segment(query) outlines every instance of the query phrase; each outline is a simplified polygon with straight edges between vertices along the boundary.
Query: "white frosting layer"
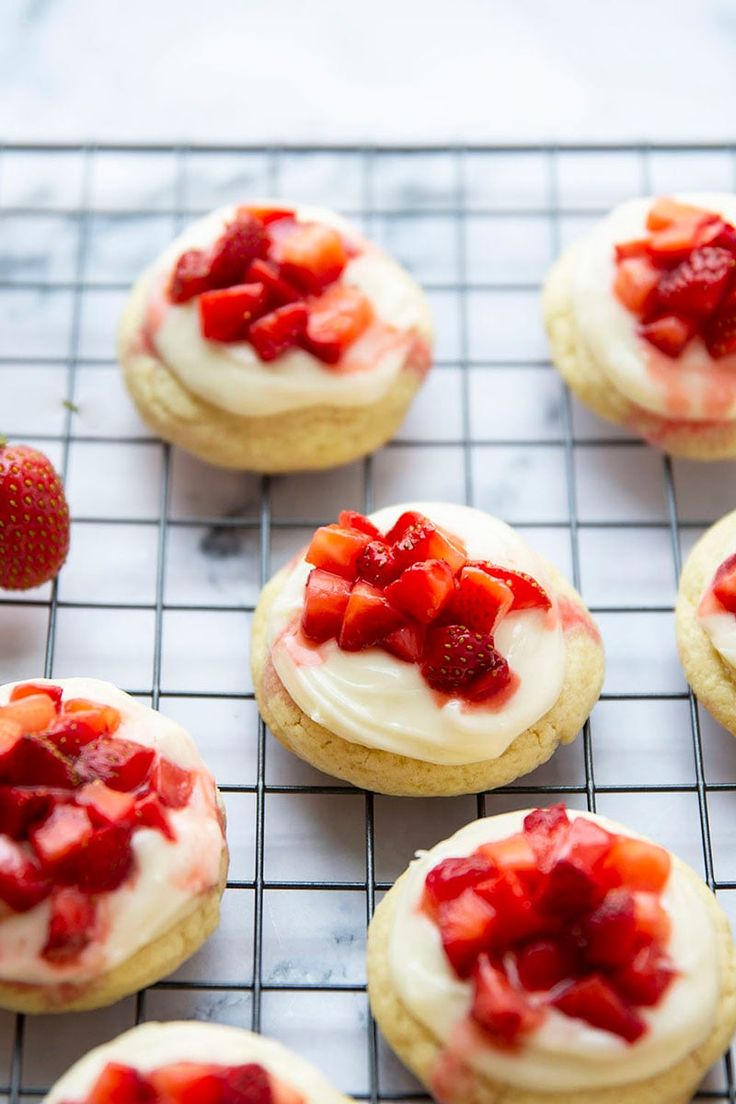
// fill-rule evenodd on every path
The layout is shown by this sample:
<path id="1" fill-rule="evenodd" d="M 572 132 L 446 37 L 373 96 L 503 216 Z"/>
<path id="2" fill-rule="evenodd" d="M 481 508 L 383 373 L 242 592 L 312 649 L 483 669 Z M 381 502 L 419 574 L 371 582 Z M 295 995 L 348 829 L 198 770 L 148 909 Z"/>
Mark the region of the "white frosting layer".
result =
<path id="1" fill-rule="evenodd" d="M 186 1061 L 231 1065 L 257 1062 L 273 1076 L 282 1079 L 302 1093 L 309 1104 L 345 1104 L 346 1098 L 339 1093 L 307 1062 L 275 1041 L 258 1036 L 241 1029 L 217 1023 L 189 1022 L 146 1023 L 127 1032 L 108 1043 L 91 1051 L 75 1064 L 55 1085 L 45 1099 L 45 1104 L 58 1104 L 62 1101 L 81 1101 L 85 1099 L 106 1064 L 113 1061 L 131 1066 L 144 1073 L 165 1065 Z"/>
<path id="2" fill-rule="evenodd" d="M 223 344 L 207 340 L 201 336 L 196 299 L 180 305 L 166 303 L 163 293 L 174 264 L 184 250 L 210 247 L 237 211 L 234 206 L 217 210 L 190 226 L 162 255 L 151 271 L 152 316 L 161 321 L 152 337 L 157 352 L 190 391 L 219 408 L 239 415 L 266 416 L 312 405 L 357 406 L 379 401 L 405 366 L 416 335 L 431 345 L 433 332 L 428 303 L 420 287 L 403 268 L 376 247 L 364 241 L 356 229 L 329 210 L 305 206 L 295 208 L 298 221 L 317 221 L 334 226 L 365 251 L 349 261 L 339 281 L 360 289 L 372 303 L 376 319 L 399 332 L 387 333 L 386 325 L 373 325 L 351 347 L 339 373 L 302 349 L 292 349 L 273 362 L 264 365 L 249 342 Z M 257 200 L 253 206 L 284 206 L 279 201 Z"/>
<path id="3" fill-rule="evenodd" d="M 501 708 L 469 706 L 457 698 L 442 703 L 424 680 L 417 665 L 406 663 L 376 647 L 353 653 L 341 650 L 333 639 L 303 656 L 294 645 L 294 629 L 303 608 L 305 584 L 311 568 L 302 558 L 291 571 L 272 607 L 268 632 L 273 664 L 288 693 L 310 718 L 351 742 L 438 764 L 464 764 L 498 758 L 518 735 L 545 714 L 558 699 L 564 679 L 565 647 L 555 595 L 546 565 L 509 526 L 483 512 L 463 506 L 437 503 L 419 503 L 388 507 L 370 516 L 384 533 L 405 510 L 418 510 L 464 542 L 469 559 L 483 559 L 530 574 L 540 582 L 553 601 L 553 611 L 526 610 L 507 615 L 495 633 L 495 644 L 520 680 L 516 691 Z"/>
<path id="4" fill-rule="evenodd" d="M 48 899 L 28 912 L 0 919 L 0 979 L 35 984 L 82 983 L 110 970 L 169 929 L 176 920 L 195 906 L 198 896 L 218 885 L 224 836 L 216 812 L 216 787 L 189 734 L 173 721 L 133 699 L 110 683 L 87 678 L 51 679 L 52 684 L 64 687 L 64 698 L 81 697 L 113 706 L 121 712 L 122 721 L 115 735 L 155 749 L 159 755 L 196 774 L 190 802 L 184 808 L 167 810 L 176 841 L 169 841 L 156 829 L 138 829 L 131 838 L 137 874 L 113 892 L 98 896 L 98 915 L 105 938 L 94 942 L 70 965 L 51 964 L 40 956 L 46 941 L 51 908 Z M 13 684 L 0 687 L 0 705 L 7 703 Z"/>
<path id="5" fill-rule="evenodd" d="M 675 864 L 660 901 L 672 920 L 672 936 L 667 949 L 679 973 L 657 1008 L 637 1009 L 650 1030 L 632 1046 L 619 1038 L 551 1009 L 541 1027 L 528 1036 L 521 1050 L 512 1054 L 491 1045 L 464 1052 L 462 1058 L 478 1072 L 523 1089 L 560 1092 L 609 1087 L 651 1077 L 675 1064 L 707 1037 L 715 1022 L 720 990 L 717 933 L 703 902 Z M 437 926 L 420 909 L 426 873 L 445 858 L 470 855 L 479 845 L 508 837 L 522 828 L 526 810 L 475 821 L 413 862 L 402 886 L 388 951 L 392 980 L 402 1003 L 444 1044 L 449 1044 L 454 1031 L 466 1018 L 472 1002 L 472 983 L 457 978 L 446 960 Z M 603 818 L 585 814 L 613 832 L 632 836 L 637 834 Z M 571 818 L 581 815 L 570 809 Z"/>
<path id="6" fill-rule="evenodd" d="M 612 291 L 616 270 L 614 245 L 647 236 L 646 218 L 654 197 L 631 200 L 617 207 L 580 242 L 575 249 L 571 282 L 571 298 L 577 327 L 585 343 L 614 386 L 634 403 L 663 417 L 687 421 L 736 421 L 736 355 L 713 361 L 699 336 L 693 339 L 679 358 L 673 359 L 660 352 L 637 334 L 638 319 L 619 302 Z M 736 223 L 736 197 L 718 194 L 682 194 L 673 198 L 719 214 L 732 223 Z"/>
<path id="7" fill-rule="evenodd" d="M 727 664 L 736 669 L 736 615 L 723 607 L 712 592 L 713 578 L 711 578 L 704 589 L 697 610 L 697 620 L 708 636 L 713 646 Z M 736 551 L 735 547 L 721 557 L 721 563 Z"/>

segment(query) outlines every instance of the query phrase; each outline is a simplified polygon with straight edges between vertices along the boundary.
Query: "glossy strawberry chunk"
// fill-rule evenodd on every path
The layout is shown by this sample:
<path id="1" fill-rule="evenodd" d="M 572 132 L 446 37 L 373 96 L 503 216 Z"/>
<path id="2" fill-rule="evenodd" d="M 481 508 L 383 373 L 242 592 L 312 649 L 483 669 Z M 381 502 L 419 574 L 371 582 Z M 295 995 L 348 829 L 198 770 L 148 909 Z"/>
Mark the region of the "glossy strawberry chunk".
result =
<path id="1" fill-rule="evenodd" d="M 371 520 L 364 515 L 358 512 L 350 510 L 342 510 L 338 517 L 338 524 L 343 528 L 351 528 L 356 529 L 366 534 L 373 539 L 381 539 L 381 533 Z"/>
<path id="2" fill-rule="evenodd" d="M 640 1006 L 649 1007 L 657 1005 L 672 981 L 677 975 L 656 946 L 650 944 L 639 949 L 630 961 L 622 965 L 611 976 L 611 983 L 623 999 Z"/>
<path id="3" fill-rule="evenodd" d="M 302 630 L 309 639 L 319 643 L 338 637 L 350 595 L 350 582 L 344 577 L 316 567 L 308 577 L 301 623 Z"/>
<path id="4" fill-rule="evenodd" d="M 358 562 L 362 552 L 370 542 L 369 535 L 354 528 L 347 529 L 334 525 L 317 528 L 305 556 L 305 560 L 316 567 L 351 580 L 356 577 Z"/>
<path id="5" fill-rule="evenodd" d="M 15 685 L 10 693 L 9 702 L 15 702 L 29 696 L 34 696 L 38 694 L 44 694 L 51 698 L 58 712 L 61 704 L 63 693 L 63 688 L 59 686 L 49 683 L 24 682 Z"/>
<path id="6" fill-rule="evenodd" d="M 51 891 L 51 885 L 31 852 L 19 843 L 4 835 L 0 835 L 0 901 L 16 912 L 25 912 L 33 908 L 48 896 Z"/>
<path id="7" fill-rule="evenodd" d="M 543 867 L 546 877 L 541 887 L 536 905 L 542 912 L 557 916 L 565 916 L 588 911 L 596 907 L 602 900 L 608 887 L 602 873 L 602 868 L 611 847 L 611 835 L 591 821 L 581 817 L 574 820 L 560 845 L 555 847 Z"/>
<path id="8" fill-rule="evenodd" d="M 338 640 L 340 648 L 347 651 L 356 651 L 376 644 L 402 624 L 402 615 L 389 602 L 382 591 L 368 583 L 360 581 L 353 585 L 346 608 Z"/>
<path id="9" fill-rule="evenodd" d="M 653 233 L 650 238 L 647 253 L 653 263 L 659 268 L 671 268 L 687 259 L 688 254 L 697 246 L 704 217 L 697 216 L 685 217 Z"/>
<path id="10" fill-rule="evenodd" d="M 534 850 L 527 836 L 522 833 L 516 833 L 512 836 L 483 845 L 479 849 L 480 853 L 487 857 L 494 865 L 503 870 L 513 870 L 517 873 L 531 874 L 537 870 L 537 858 Z"/>
<path id="11" fill-rule="evenodd" d="M 444 611 L 446 619 L 452 623 L 461 624 L 480 632 L 492 633 L 496 625 L 512 607 L 514 599 L 513 591 L 499 579 L 493 577 L 479 567 L 469 564 L 462 568 L 457 581 L 457 585 Z"/>
<path id="12" fill-rule="evenodd" d="M 713 594 L 723 607 L 730 612 L 736 613 L 736 552 L 730 556 L 720 565 L 715 574 L 712 586 Z"/>
<path id="13" fill-rule="evenodd" d="M 350 346 L 371 324 L 373 313 L 369 300 L 355 287 L 334 284 L 318 298 L 309 302 L 309 315 L 304 342 L 305 348 L 327 364 L 336 364 Z"/>
<path id="14" fill-rule="evenodd" d="M 489 945 L 493 950 L 502 951 L 516 944 L 548 932 L 553 925 L 537 908 L 529 886 L 524 883 L 517 872 L 513 870 L 504 870 L 476 885 L 475 890 L 476 894 L 491 905 L 496 913 L 496 920 Z"/>
<path id="15" fill-rule="evenodd" d="M 288 281 L 274 264 L 259 257 L 251 263 L 247 271 L 245 277 L 246 282 L 253 283 L 257 282 L 262 284 L 266 290 L 269 309 L 271 309 L 300 301 L 304 297 L 303 292 Z"/>
<path id="16" fill-rule="evenodd" d="M 453 572 L 443 560 L 428 560 L 414 563 L 404 571 L 399 578 L 386 587 L 385 592 L 386 597 L 393 606 L 408 616 L 427 625 L 436 619 L 447 604 L 454 592 Z"/>
<path id="17" fill-rule="evenodd" d="M 90 723 L 89 715 L 85 713 L 77 714 L 61 714 L 56 721 L 44 734 L 45 738 L 65 756 L 73 758 L 77 756 L 83 747 L 95 740 L 100 734 L 99 725 Z"/>
<path id="18" fill-rule="evenodd" d="M 621 261 L 617 267 L 613 288 L 614 293 L 624 307 L 638 315 L 644 312 L 652 300 L 660 279 L 661 273 L 650 260 L 644 257 L 634 256 Z"/>
<path id="19" fill-rule="evenodd" d="M 224 1070 L 223 1075 L 224 1091 L 221 1104 L 278 1104 L 271 1090 L 270 1078 L 263 1067 L 253 1063 L 243 1065 Z M 301 1098 L 297 1097 L 298 1104 L 302 1104 Z"/>
<path id="20" fill-rule="evenodd" d="M 183 768 L 166 758 L 159 756 L 153 769 L 152 776 L 152 784 L 159 796 L 163 805 L 169 808 L 177 809 L 185 807 L 189 802 L 194 786 L 194 778 L 192 772 Z"/>
<path id="21" fill-rule="evenodd" d="M 454 899 L 466 890 L 474 887 L 486 880 L 496 872 L 497 868 L 491 860 L 480 854 L 474 854 L 466 857 L 450 858 L 443 860 L 428 873 L 425 882 L 425 890 L 430 901 L 436 905 L 443 901 Z"/>
<path id="22" fill-rule="evenodd" d="M 171 827 L 168 815 L 159 797 L 156 793 L 151 792 L 135 801 L 134 818 L 136 826 L 149 828 L 160 831 L 167 839 L 175 840 L 175 835 Z"/>
<path id="23" fill-rule="evenodd" d="M 574 976 L 578 964 L 572 951 L 560 939 L 540 938 L 529 942 L 517 950 L 515 960 L 517 973 L 523 988 L 530 992 L 547 991 L 564 981 Z"/>
<path id="24" fill-rule="evenodd" d="M 101 736 L 83 748 L 77 761 L 76 766 L 82 778 L 89 781 L 99 778 L 114 790 L 130 791 L 141 785 L 148 776 L 155 758 L 155 753 L 153 749 L 127 740 L 114 737 Z"/>
<path id="25" fill-rule="evenodd" d="M 662 947 L 666 947 L 671 937 L 672 923 L 668 913 L 662 905 L 657 894 L 639 891 L 633 894 L 635 914 L 636 932 L 636 940 L 639 945 L 655 943 Z"/>
<path id="26" fill-rule="evenodd" d="M 710 356 L 717 359 L 736 353 L 736 291 L 732 284 L 715 314 L 705 323 L 703 337 Z"/>
<path id="27" fill-rule="evenodd" d="M 479 567 L 491 577 L 501 580 L 511 591 L 514 597 L 512 611 L 536 608 L 547 610 L 551 608 L 551 600 L 542 586 L 531 576 L 525 573 L 494 565 L 485 561 L 478 561 L 473 565 Z"/>
<path id="28" fill-rule="evenodd" d="M 237 217 L 241 217 L 242 214 L 247 214 L 254 217 L 265 226 L 269 226 L 272 223 L 287 219 L 293 220 L 295 217 L 295 209 L 281 206 L 261 207 L 254 205 L 243 205 L 237 209 Z"/>
<path id="29" fill-rule="evenodd" d="M 395 526 L 386 536 L 387 543 L 392 543 L 394 559 L 400 570 L 404 570 L 416 562 L 432 559 L 444 560 L 454 575 L 465 564 L 465 552 L 427 518 L 413 512 L 408 512 L 399 518 Z M 401 535 L 391 538 L 394 531 L 399 531 Z M 409 519 L 408 524 L 404 524 L 405 519 Z"/>
<path id="30" fill-rule="evenodd" d="M 274 243 L 272 254 L 275 261 L 281 266 L 286 277 L 312 294 L 319 294 L 323 288 L 337 280 L 347 263 L 348 255 L 341 235 L 333 228 L 317 222 L 295 223 L 291 232 Z"/>
<path id="31" fill-rule="evenodd" d="M 515 989 L 503 973 L 493 965 L 487 954 L 482 954 L 478 960 L 474 975 L 474 987 L 471 1017 L 497 1040 L 508 1045 L 516 1044 L 524 1035 L 537 1028 L 543 1020 L 543 1012 L 533 1007 L 521 992 Z"/>
<path id="32" fill-rule="evenodd" d="M 582 932 L 586 945 L 585 951 L 588 962 L 594 965 L 606 968 L 622 966 L 630 960 L 635 950 L 637 929 L 634 897 L 628 889 L 619 889 L 607 894 L 604 900 L 583 921 Z"/>
<path id="33" fill-rule="evenodd" d="M 296 345 L 306 331 L 308 312 L 304 303 L 292 303 L 280 307 L 262 316 L 250 325 L 248 332 L 248 339 L 262 360 L 268 362 L 275 360 L 285 352 Z"/>
<path id="34" fill-rule="evenodd" d="M 199 1063 L 184 1061 L 162 1067 L 149 1073 L 149 1079 L 159 1099 L 169 1104 L 221 1104 L 223 1097 L 223 1087 L 222 1076 L 216 1067 Z"/>
<path id="35" fill-rule="evenodd" d="M 136 802 L 135 795 L 112 789 L 99 779 L 83 786 L 76 794 L 76 803 L 86 809 L 92 822 L 98 825 L 117 824 L 129 822 L 133 816 Z"/>
<path id="36" fill-rule="evenodd" d="M 56 720 L 57 709 L 51 697 L 43 693 L 25 696 L 0 708 L 0 717 L 20 725 L 24 733 L 41 733 Z"/>
<path id="37" fill-rule="evenodd" d="M 666 312 L 698 319 L 712 314 L 718 307 L 736 263 L 736 258 L 728 251 L 718 247 L 704 246 L 692 251 L 689 256 L 670 272 L 665 273 L 660 280 L 656 292 L 658 305 Z"/>
<path id="38" fill-rule="evenodd" d="M 48 960 L 59 963 L 67 963 L 76 958 L 93 939 L 96 916 L 95 904 L 87 894 L 82 893 L 74 887 L 61 887 L 54 890 L 51 903 L 51 915 L 46 943 L 41 955 Z"/>
<path id="39" fill-rule="evenodd" d="M 28 830 L 31 825 L 42 820 L 47 816 L 55 802 L 64 795 L 69 796 L 68 792 L 41 787 L 34 788 L 24 787 L 0 786 L 0 833 L 19 840 L 25 838 Z"/>
<path id="40" fill-rule="evenodd" d="M 423 653 L 426 636 L 426 626 L 418 623 L 409 623 L 399 627 L 382 638 L 379 645 L 389 653 L 406 662 L 418 664 Z"/>
<path id="41" fill-rule="evenodd" d="M 31 786 L 36 785 L 71 789 L 78 783 L 79 776 L 75 767 L 48 739 L 40 735 L 23 735 L 15 745 L 10 763 L 4 765 L 0 755 L 0 780 L 13 784 Z"/>
<path id="42" fill-rule="evenodd" d="M 168 290 L 168 295 L 171 301 L 177 304 L 185 303 L 206 291 L 209 286 L 210 265 L 208 256 L 204 251 L 196 249 L 184 252 L 177 260 L 170 282 Z"/>
<path id="43" fill-rule="evenodd" d="M 564 805 L 556 804 L 549 807 L 535 809 L 524 818 L 524 832 L 532 848 L 537 859 L 542 867 L 548 866 L 555 850 L 563 841 L 566 837 L 571 823 Z"/>
<path id="44" fill-rule="evenodd" d="M 386 586 L 399 576 L 401 569 L 395 559 L 392 549 L 383 540 L 372 540 L 362 551 L 357 562 L 357 570 L 360 577 L 365 580 L 378 586 Z"/>
<path id="45" fill-rule="evenodd" d="M 201 334 L 207 339 L 222 342 L 231 342 L 246 339 L 251 320 L 258 317 L 264 310 L 267 300 L 267 293 L 263 283 L 244 283 L 221 289 L 205 292 L 199 297 L 198 305 Z"/>
<path id="46" fill-rule="evenodd" d="M 624 1003 L 613 988 L 600 975 L 594 975 L 574 982 L 562 993 L 553 999 L 552 1003 L 568 1016 L 583 1020 L 592 1026 L 619 1036 L 628 1042 L 633 1043 L 645 1033 L 646 1026 L 643 1020 Z"/>
<path id="47" fill-rule="evenodd" d="M 437 909 L 437 918 L 443 949 L 455 973 L 462 979 L 471 975 L 477 956 L 489 947 L 496 921 L 496 911 L 471 888 L 466 890 L 456 897 L 440 902 Z"/>
<path id="48" fill-rule="evenodd" d="M 629 889 L 661 893 L 669 878 L 671 867 L 671 860 L 667 851 L 657 845 L 629 837 L 619 836 L 615 838 L 605 861 L 605 873 L 615 884 L 624 885 Z"/>
<path id="49" fill-rule="evenodd" d="M 0 781 L 9 781 L 14 760 L 23 740 L 23 730 L 17 722 L 4 719 L 0 715 Z"/>
<path id="50" fill-rule="evenodd" d="M 88 841 L 80 860 L 68 877 L 79 887 L 89 893 L 98 893 L 109 892 L 117 888 L 129 877 L 134 861 L 130 843 L 132 833 L 129 828 L 117 824 L 95 829 Z"/>
<path id="51" fill-rule="evenodd" d="M 121 721 L 120 711 L 111 706 L 81 698 L 73 698 L 64 700 L 62 707 L 62 713 L 66 716 L 71 715 L 73 719 L 83 721 L 99 734 L 112 734 L 119 728 Z"/>
<path id="52" fill-rule="evenodd" d="M 147 1080 L 135 1070 L 128 1066 L 112 1062 L 106 1065 L 99 1076 L 84 1104 L 152 1104 L 156 1099 L 152 1088 Z"/>
<path id="53" fill-rule="evenodd" d="M 649 210 L 646 222 L 647 229 L 651 231 L 657 231 L 665 228 L 679 221 L 707 216 L 709 212 L 695 206 L 681 203 L 669 197 L 659 197 L 654 202 Z"/>
<path id="54" fill-rule="evenodd" d="M 47 819 L 30 833 L 30 839 L 41 865 L 50 875 L 54 875 L 63 866 L 68 866 L 78 861 L 93 833 L 93 827 L 86 809 L 69 804 L 54 807 Z"/>
<path id="55" fill-rule="evenodd" d="M 698 330 L 693 321 L 674 314 L 667 314 L 640 326 L 638 332 L 646 340 L 666 355 L 673 358 L 677 358 Z"/>
<path id="56" fill-rule="evenodd" d="M 250 213 L 241 209 L 236 219 L 228 225 L 212 247 L 209 259 L 208 289 L 226 288 L 244 282 L 246 272 L 250 265 L 259 255 L 266 242 L 266 235 L 262 224 Z"/>
<path id="57" fill-rule="evenodd" d="M 450 694 L 467 691 L 476 680 L 499 667 L 503 670 L 507 663 L 496 650 L 490 634 L 473 632 L 461 625 L 432 625 L 428 630 L 421 668 L 424 678 L 432 688 Z"/>

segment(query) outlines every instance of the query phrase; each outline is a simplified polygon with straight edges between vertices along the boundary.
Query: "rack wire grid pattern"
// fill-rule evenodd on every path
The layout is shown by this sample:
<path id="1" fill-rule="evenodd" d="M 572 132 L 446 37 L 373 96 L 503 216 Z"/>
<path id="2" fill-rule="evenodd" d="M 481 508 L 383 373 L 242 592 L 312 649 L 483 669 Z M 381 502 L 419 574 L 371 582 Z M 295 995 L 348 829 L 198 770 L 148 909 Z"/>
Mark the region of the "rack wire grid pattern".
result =
<path id="1" fill-rule="evenodd" d="M 736 160 L 732 147 L 260 148 L 12 145 L 0 150 L 0 423 L 8 437 L 39 444 L 64 472 L 74 520 L 70 560 L 53 586 L 0 598 L 1 679 L 81 674 L 110 679 L 186 724 L 215 771 L 228 805 L 232 863 L 220 929 L 202 950 L 172 977 L 108 1010 L 53 1018 L 0 1015 L 0 1102 L 36 1099 L 84 1051 L 144 1019 L 199 1018 L 242 1025 L 277 1037 L 315 1062 L 342 1090 L 368 1102 L 426 1100 L 420 1086 L 387 1051 L 370 1017 L 365 988 L 365 930 L 375 903 L 413 856 L 476 816 L 559 799 L 611 815 L 660 839 L 701 871 L 736 917 L 736 742 L 701 712 L 687 688 L 674 650 L 673 603 L 682 556 L 706 526 L 735 505 L 731 465 L 674 463 L 619 429 L 602 423 L 572 401 L 549 363 L 539 312 L 539 285 L 553 257 L 613 203 L 644 191 L 735 190 Z M 574 579 L 601 625 L 609 661 L 604 693 L 580 739 L 535 773 L 498 792 L 451 799 L 395 799 L 361 792 L 320 774 L 284 752 L 258 719 L 248 668 L 249 623 L 260 585 L 342 507 L 369 509 L 411 498 L 467 501 L 505 518 Z M 187 219 L 219 204 L 266 193 L 339 207 L 404 262 L 429 291 L 438 329 L 437 364 L 396 440 L 364 461 L 321 474 L 269 478 L 217 471 L 150 437 L 124 394 L 115 361 L 114 329 L 129 283 Z M 736 1101 L 730 1056 L 706 1078 L 700 1099 Z"/>

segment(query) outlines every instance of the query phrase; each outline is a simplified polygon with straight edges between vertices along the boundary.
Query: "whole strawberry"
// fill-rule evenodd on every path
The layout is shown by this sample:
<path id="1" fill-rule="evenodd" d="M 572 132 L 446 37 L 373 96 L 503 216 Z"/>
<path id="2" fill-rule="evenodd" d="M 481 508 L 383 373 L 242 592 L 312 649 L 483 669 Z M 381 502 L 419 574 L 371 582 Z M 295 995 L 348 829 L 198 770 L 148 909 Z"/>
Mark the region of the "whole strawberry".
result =
<path id="1" fill-rule="evenodd" d="M 61 481 L 49 459 L 42 453 L 28 446 L 0 443 L 0 589 L 24 590 L 41 585 L 57 575 L 68 554 L 70 529 L 68 506 Z"/>

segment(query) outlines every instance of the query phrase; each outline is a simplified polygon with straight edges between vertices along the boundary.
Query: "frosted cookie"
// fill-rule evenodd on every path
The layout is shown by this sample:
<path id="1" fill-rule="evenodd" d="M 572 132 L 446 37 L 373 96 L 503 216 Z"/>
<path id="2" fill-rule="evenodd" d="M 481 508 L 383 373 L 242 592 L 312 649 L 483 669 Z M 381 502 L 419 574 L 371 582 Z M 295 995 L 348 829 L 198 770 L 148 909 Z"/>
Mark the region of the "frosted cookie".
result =
<path id="1" fill-rule="evenodd" d="M 272 472 L 317 469 L 343 464 L 372 451 L 393 435 L 431 364 L 432 325 L 427 302 L 419 286 L 401 267 L 338 215 L 320 208 L 280 206 L 269 203 L 221 208 L 189 227 L 136 283 L 124 312 L 119 331 L 119 356 L 126 384 L 143 420 L 159 435 L 210 462 L 225 467 Z"/>
<path id="2" fill-rule="evenodd" d="M 603 818 L 558 807 L 480 819 L 418 857 L 380 903 L 370 927 L 368 942 L 368 987 L 372 1012 L 391 1047 L 442 1104 L 683 1104 L 690 1099 L 703 1075 L 727 1048 L 736 1026 L 736 957 L 727 917 L 697 874 L 664 849 Z"/>
<path id="3" fill-rule="evenodd" d="M 679 654 L 688 680 L 699 700 L 718 721 L 732 733 L 736 735 L 736 512 L 732 512 L 721 519 L 706 532 L 693 548 L 682 571 L 676 610 L 676 628 Z"/>
<path id="4" fill-rule="evenodd" d="M 705 460 L 736 456 L 736 228 L 736 196 L 703 194 L 663 198 L 641 198 L 622 204 L 563 254 L 549 275 L 544 292 L 544 312 L 553 361 L 579 399 L 604 419 L 626 426 L 670 454 Z"/>
<path id="5" fill-rule="evenodd" d="M 253 624 L 252 665 L 256 698 L 270 730 L 287 748 L 323 771 L 363 787 L 385 793 L 422 796 L 476 792 L 504 784 L 544 763 L 561 743 L 572 742 L 597 699 L 603 676 L 603 651 L 596 627 L 575 590 L 507 525 L 475 509 L 451 504 L 422 503 L 383 508 L 368 518 L 346 510 L 337 524 L 318 528 L 308 548 L 270 580 L 258 603 Z"/>
<path id="6" fill-rule="evenodd" d="M 276 1042 L 235 1027 L 203 1022 L 146 1023 L 93 1050 L 70 1068 L 51 1090 L 43 1104 L 349 1104 L 349 1099 L 331 1086 L 309 1063 Z"/>
<path id="7" fill-rule="evenodd" d="M 8 684 L 0 688 L 0 1007 L 26 1012 L 59 1012 L 104 1006 L 169 974 L 198 949 L 217 926 L 227 867 L 224 821 L 216 786 L 188 734 L 178 725 L 129 697 L 111 684 L 93 679 L 72 678 Z"/>

